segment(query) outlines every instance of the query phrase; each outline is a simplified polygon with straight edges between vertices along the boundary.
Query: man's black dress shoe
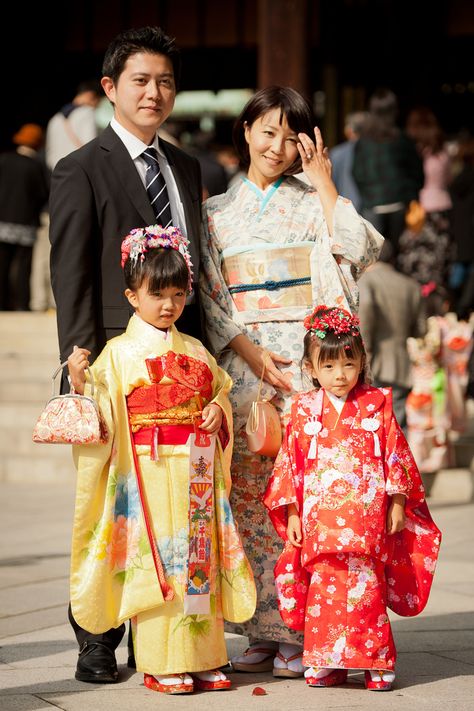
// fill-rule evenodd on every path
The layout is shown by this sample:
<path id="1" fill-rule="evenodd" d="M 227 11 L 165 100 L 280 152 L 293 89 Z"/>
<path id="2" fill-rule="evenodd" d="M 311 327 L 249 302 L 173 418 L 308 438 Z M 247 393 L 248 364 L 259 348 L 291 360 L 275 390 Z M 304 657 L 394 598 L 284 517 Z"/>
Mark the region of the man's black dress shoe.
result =
<path id="1" fill-rule="evenodd" d="M 76 680 L 92 683 L 115 683 L 118 679 L 118 671 L 114 651 L 101 642 L 86 642 L 81 648 L 79 654 L 75 676 Z"/>

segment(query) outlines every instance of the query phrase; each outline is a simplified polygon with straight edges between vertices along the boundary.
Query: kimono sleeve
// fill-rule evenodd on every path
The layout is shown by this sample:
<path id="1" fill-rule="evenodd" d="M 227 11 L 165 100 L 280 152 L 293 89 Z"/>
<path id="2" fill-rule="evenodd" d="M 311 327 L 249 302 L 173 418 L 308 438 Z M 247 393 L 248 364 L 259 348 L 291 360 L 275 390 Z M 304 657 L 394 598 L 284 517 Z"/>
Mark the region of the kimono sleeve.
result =
<path id="1" fill-rule="evenodd" d="M 428 600 L 437 561 L 441 539 L 441 533 L 432 518 L 425 499 L 421 478 L 408 444 L 393 414 L 392 407 L 391 392 L 384 389 L 386 404 L 384 415 L 386 428 L 386 489 L 388 494 L 401 493 L 406 495 L 405 512 L 406 519 L 404 530 L 388 536 L 387 557 L 385 572 L 387 583 L 387 599 L 389 608 L 401 616 L 413 616 L 419 614 L 424 608 Z"/>
<path id="2" fill-rule="evenodd" d="M 263 498 L 263 503 L 269 511 L 269 515 L 273 525 L 279 536 L 285 540 L 287 539 L 286 529 L 287 525 L 287 506 L 293 502 L 301 512 L 302 498 L 301 494 L 302 484 L 302 478 L 297 471 L 295 451 L 295 434 L 290 420 L 286 428 L 282 445 L 276 458 L 274 467 Z"/>
<path id="3" fill-rule="evenodd" d="M 357 280 L 368 266 L 376 261 L 382 248 L 384 240 L 383 236 L 376 230 L 374 226 L 358 214 L 350 200 L 339 196 L 334 207 L 333 220 L 333 233 L 331 238 L 331 250 L 344 274 L 350 281 Z"/>
<path id="4" fill-rule="evenodd" d="M 392 393 L 390 389 L 384 389 L 385 401 L 384 415 L 386 439 L 385 452 L 385 487 L 388 495 L 399 494 L 404 494 L 413 505 L 419 503 L 424 500 L 424 491 L 422 481 L 415 461 L 404 434 L 397 421 L 393 412 L 392 401 Z"/>
<path id="5" fill-rule="evenodd" d="M 238 325 L 234 322 L 232 314 L 233 302 L 221 269 L 221 254 L 218 244 L 218 237 L 213 226 L 212 216 L 208 216 L 204 205 L 204 216 L 201 243 L 200 291 L 203 307 L 206 317 L 205 322 L 206 334 L 213 352 L 218 354 L 227 347 L 230 341 L 242 332 Z"/>
<path id="6" fill-rule="evenodd" d="M 229 398 L 229 393 L 232 387 L 232 380 L 225 370 L 219 367 L 213 356 L 208 352 L 209 363 L 213 376 L 213 396 L 211 402 L 218 405 L 221 409 L 223 413 L 223 417 L 221 427 L 218 435 L 224 452 L 230 457 L 232 452 L 233 436 L 233 422 L 231 406 Z"/>
<path id="7" fill-rule="evenodd" d="M 110 458 L 115 434 L 116 426 L 113 413 L 111 394 L 113 387 L 110 381 L 110 351 L 107 345 L 90 369 L 92 378 L 87 374 L 84 395 L 94 398 L 107 432 L 107 441 L 103 444 L 73 446 L 73 457 L 77 469 L 84 467 L 88 468 L 93 465 L 98 468 L 104 467 Z"/>

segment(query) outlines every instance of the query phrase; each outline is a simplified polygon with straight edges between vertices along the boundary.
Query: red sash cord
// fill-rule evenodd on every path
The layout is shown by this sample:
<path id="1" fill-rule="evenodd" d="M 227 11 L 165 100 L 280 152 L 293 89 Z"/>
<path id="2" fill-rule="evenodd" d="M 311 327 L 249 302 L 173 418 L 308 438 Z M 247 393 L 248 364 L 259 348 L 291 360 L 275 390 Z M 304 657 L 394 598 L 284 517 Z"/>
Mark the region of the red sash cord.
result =
<path id="1" fill-rule="evenodd" d="M 141 470 L 135 446 L 134 436 L 129 423 L 131 443 L 137 481 L 137 485 L 141 503 L 143 515 L 151 548 L 153 559 L 158 580 L 160 586 L 165 600 L 170 602 L 174 597 L 174 590 L 167 582 L 165 576 L 161 559 L 156 544 L 150 520 L 141 474 Z M 154 428 L 149 428 L 151 432 Z"/>

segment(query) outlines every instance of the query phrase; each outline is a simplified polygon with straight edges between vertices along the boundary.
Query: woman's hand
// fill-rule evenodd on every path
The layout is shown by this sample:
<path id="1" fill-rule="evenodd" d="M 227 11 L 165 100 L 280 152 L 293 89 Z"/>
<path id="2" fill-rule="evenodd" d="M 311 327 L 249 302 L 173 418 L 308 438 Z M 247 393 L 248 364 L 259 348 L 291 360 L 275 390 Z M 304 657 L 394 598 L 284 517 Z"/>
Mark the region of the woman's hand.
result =
<path id="1" fill-rule="evenodd" d="M 71 384 L 76 392 L 82 395 L 84 394 L 84 386 L 86 381 L 85 372 L 86 368 L 89 367 L 88 357 L 91 353 L 88 349 L 80 348 L 75 345 L 72 354 L 69 356 L 67 361 Z"/>
<path id="2" fill-rule="evenodd" d="M 306 133 L 298 133 L 299 142 L 297 145 L 302 161 L 302 168 L 309 180 L 312 186 L 317 190 L 320 197 L 326 222 L 331 235 L 332 232 L 332 217 L 333 211 L 338 195 L 337 190 L 331 178 L 331 170 L 332 166 L 329 156 L 328 148 L 324 146 L 322 136 L 318 127 L 314 127 L 315 140 L 314 142 Z"/>
<path id="3" fill-rule="evenodd" d="M 393 534 L 402 530 L 405 526 L 405 505 L 406 497 L 402 494 L 394 494 L 393 496 L 387 512 L 387 534 Z"/>
<path id="4" fill-rule="evenodd" d="M 262 371 L 264 369 L 263 380 L 278 389 L 286 391 L 291 391 L 291 373 L 283 374 L 276 364 L 291 364 L 292 360 L 281 356 L 254 344 L 247 336 L 240 334 L 230 341 L 229 346 L 245 360 L 254 374 L 259 378 L 262 376 Z"/>
<path id="5" fill-rule="evenodd" d="M 223 413 L 219 405 L 215 403 L 210 403 L 202 409 L 202 416 L 203 420 L 199 426 L 199 428 L 211 434 L 213 434 L 219 430 L 222 424 Z"/>
<path id="6" fill-rule="evenodd" d="M 315 126 L 314 130 L 315 138 L 314 142 L 307 134 L 303 133 L 298 134 L 299 143 L 297 145 L 302 161 L 302 167 L 314 188 L 319 190 L 329 184 L 335 187 L 331 177 L 332 165 L 329 156 L 328 148 L 324 146 L 322 136 L 319 128 Z"/>
<path id="7" fill-rule="evenodd" d="M 288 539 L 293 546 L 298 547 L 302 547 L 302 533 L 300 517 L 295 505 L 290 503 L 288 506 L 288 518 L 287 529 L 286 531 Z"/>

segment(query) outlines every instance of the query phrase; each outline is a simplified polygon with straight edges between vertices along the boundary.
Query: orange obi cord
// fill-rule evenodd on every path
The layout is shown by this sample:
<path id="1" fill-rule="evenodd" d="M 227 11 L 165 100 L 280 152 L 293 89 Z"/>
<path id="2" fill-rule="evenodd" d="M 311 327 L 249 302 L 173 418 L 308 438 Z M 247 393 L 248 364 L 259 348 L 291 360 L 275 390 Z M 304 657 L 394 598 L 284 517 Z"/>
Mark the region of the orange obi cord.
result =
<path id="1" fill-rule="evenodd" d="M 165 601 L 173 600 L 175 595 L 173 587 L 168 584 L 165 576 L 163 566 L 155 540 L 150 520 L 147 502 L 141 475 L 141 470 L 133 435 L 129 424 L 130 436 L 138 490 L 144 519 L 155 568 L 159 584 Z"/>

